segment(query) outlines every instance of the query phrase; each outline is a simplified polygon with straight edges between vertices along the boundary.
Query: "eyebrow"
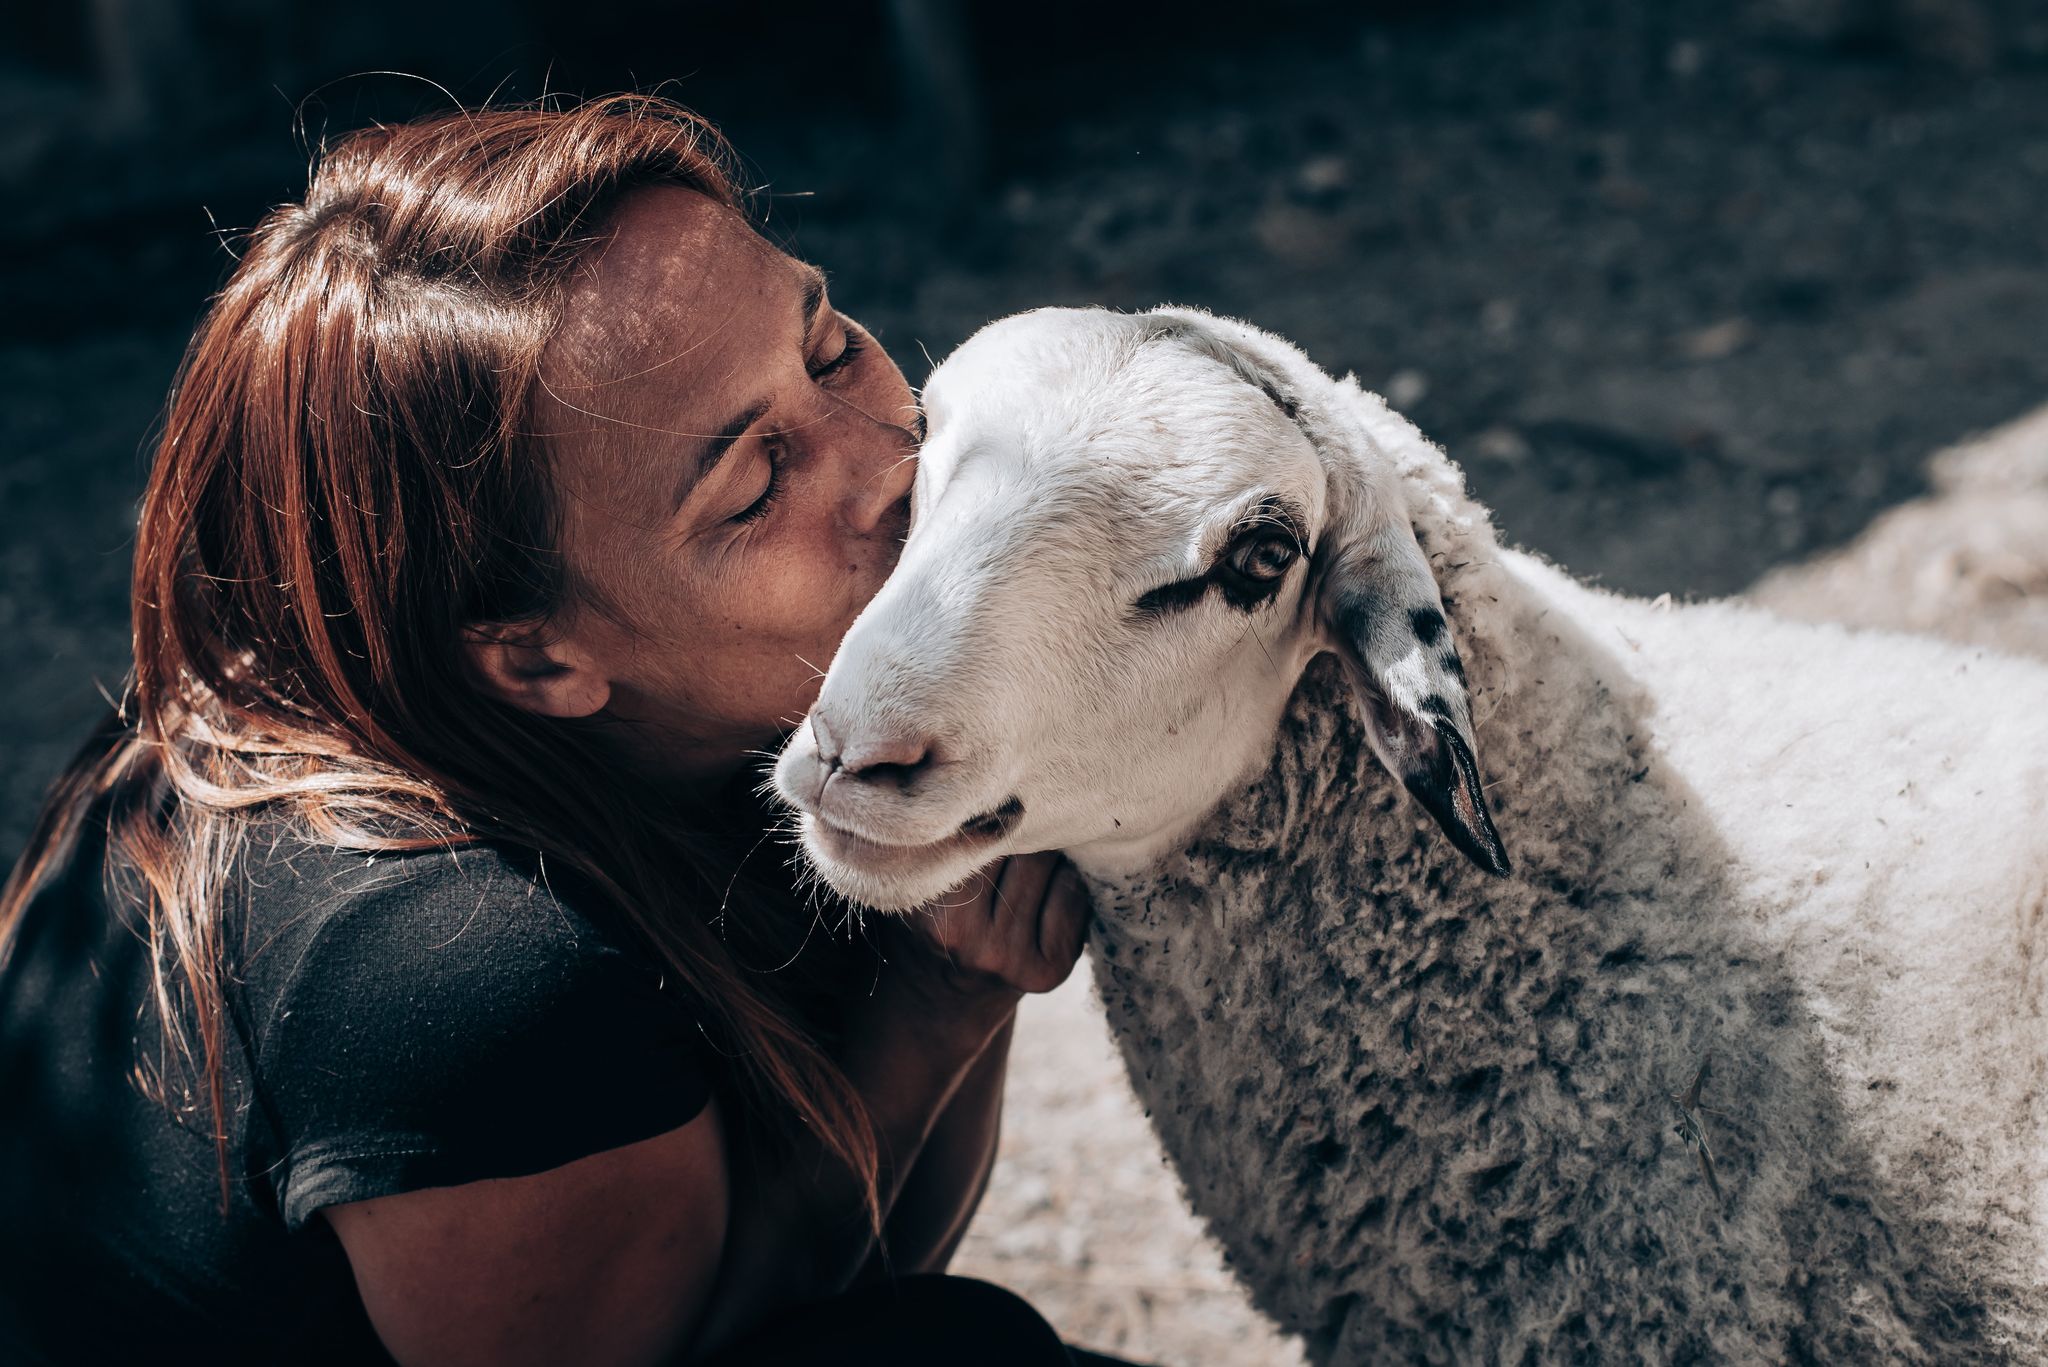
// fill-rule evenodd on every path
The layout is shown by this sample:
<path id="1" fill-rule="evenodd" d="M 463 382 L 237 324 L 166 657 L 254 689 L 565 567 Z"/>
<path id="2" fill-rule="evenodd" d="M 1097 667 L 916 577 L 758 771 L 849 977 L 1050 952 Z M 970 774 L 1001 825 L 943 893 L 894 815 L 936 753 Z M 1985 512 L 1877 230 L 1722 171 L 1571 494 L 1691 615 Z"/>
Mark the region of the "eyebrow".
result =
<path id="1" fill-rule="evenodd" d="M 770 401 L 763 399 L 727 421 L 706 438 L 693 457 L 683 462 L 684 470 L 672 505 L 679 508 L 689 495 L 718 464 L 733 445 L 770 408 Z M 815 265 L 801 263 L 802 279 L 800 285 L 801 339 L 808 339 L 826 295 L 827 276 Z"/>

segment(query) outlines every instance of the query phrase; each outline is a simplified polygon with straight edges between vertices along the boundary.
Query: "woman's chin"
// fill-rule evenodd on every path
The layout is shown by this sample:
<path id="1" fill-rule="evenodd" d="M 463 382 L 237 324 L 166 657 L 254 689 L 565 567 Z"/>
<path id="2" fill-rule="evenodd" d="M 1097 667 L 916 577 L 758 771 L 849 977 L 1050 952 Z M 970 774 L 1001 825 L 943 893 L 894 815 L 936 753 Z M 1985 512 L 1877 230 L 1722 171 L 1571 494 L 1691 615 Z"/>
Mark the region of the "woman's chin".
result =
<path id="1" fill-rule="evenodd" d="M 807 812 L 801 819 L 801 844 L 814 871 L 841 896 L 876 911 L 907 912 L 942 897 L 999 856 L 999 841 L 960 835 L 926 845 L 902 846 L 880 843 L 838 828 Z"/>

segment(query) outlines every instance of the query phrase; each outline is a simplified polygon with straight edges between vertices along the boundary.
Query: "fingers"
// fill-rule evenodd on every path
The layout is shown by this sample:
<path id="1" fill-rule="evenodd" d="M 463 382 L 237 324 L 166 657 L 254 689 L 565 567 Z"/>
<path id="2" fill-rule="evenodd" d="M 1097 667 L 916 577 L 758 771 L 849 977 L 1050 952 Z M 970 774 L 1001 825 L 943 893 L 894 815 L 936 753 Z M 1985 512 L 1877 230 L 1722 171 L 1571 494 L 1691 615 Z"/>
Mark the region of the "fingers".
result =
<path id="1" fill-rule="evenodd" d="M 1060 855 L 1048 852 L 1012 856 L 978 873 L 931 906 L 928 916 L 917 918 L 919 932 L 928 945 L 961 973 L 995 979 L 1018 991 L 1037 993 L 1053 990 L 1070 975 L 1084 942 L 1091 912 L 1083 879 Z"/>
<path id="2" fill-rule="evenodd" d="M 1083 879 L 1064 858 L 1049 853 L 1011 859 L 1011 865 L 1023 864 L 1012 880 L 1007 877 L 999 888 L 1020 939 L 1015 952 L 1021 970 L 1014 981 L 1025 992 L 1038 993 L 1054 990 L 1071 974 L 1085 939 L 1090 909 Z"/>
<path id="3" fill-rule="evenodd" d="M 1006 919 L 1024 929 L 1033 929 L 1050 884 L 1063 863 L 1060 855 L 1050 852 L 1010 856 L 1003 861 L 996 884 L 993 916 Z"/>
<path id="4" fill-rule="evenodd" d="M 1083 878 L 1072 865 L 1063 860 L 1049 887 L 1044 910 L 1039 920 L 1040 953 L 1048 962 L 1061 967 L 1063 977 L 1078 958 L 1085 943 L 1092 916 L 1092 907 Z"/>
<path id="5" fill-rule="evenodd" d="M 999 887 L 1015 860 L 1000 860 L 972 874 L 923 908 L 922 914 L 908 918 L 925 945 L 958 967 L 970 972 L 992 971 L 993 960 L 1000 957 L 998 941 L 1001 929 L 1017 918 L 1002 916 L 1005 898 Z"/>

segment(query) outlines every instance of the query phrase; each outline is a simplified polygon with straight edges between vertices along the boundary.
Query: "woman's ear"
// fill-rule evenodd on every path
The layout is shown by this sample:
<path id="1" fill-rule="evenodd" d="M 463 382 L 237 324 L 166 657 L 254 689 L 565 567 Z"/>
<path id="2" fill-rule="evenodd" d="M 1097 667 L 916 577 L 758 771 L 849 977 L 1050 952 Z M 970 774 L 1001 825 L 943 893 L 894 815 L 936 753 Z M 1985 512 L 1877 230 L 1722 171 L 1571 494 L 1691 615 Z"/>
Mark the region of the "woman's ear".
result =
<path id="1" fill-rule="evenodd" d="M 463 646 L 467 662 L 484 690 L 501 701 L 540 716 L 568 719 L 592 716 L 608 703 L 611 689 L 610 679 L 596 666 L 596 661 L 569 639 L 540 628 L 487 624 L 465 629 Z"/>

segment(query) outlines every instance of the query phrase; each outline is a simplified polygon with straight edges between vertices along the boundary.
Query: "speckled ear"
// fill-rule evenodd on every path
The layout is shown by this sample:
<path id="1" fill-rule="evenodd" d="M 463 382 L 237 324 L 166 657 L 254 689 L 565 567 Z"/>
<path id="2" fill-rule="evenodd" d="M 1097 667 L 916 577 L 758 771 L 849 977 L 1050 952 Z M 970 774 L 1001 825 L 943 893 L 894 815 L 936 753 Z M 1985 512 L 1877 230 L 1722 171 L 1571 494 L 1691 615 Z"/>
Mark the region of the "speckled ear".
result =
<path id="1" fill-rule="evenodd" d="M 1437 821 L 1460 851 L 1483 869 L 1505 877 L 1512 867 L 1488 810 L 1477 765 L 1464 674 L 1427 561 L 1405 525 L 1393 525 L 1329 548 L 1321 608 L 1338 653 L 1347 661 L 1363 701 L 1370 741 L 1379 759 Z"/>
<path id="2" fill-rule="evenodd" d="M 1440 824 L 1457 848 L 1480 867 L 1501 877 L 1510 873 L 1510 862 L 1488 811 L 1478 770 L 1464 673 L 1432 573 L 1396 496 L 1377 496 L 1361 486 L 1332 499 L 1337 512 L 1318 552 L 1323 563 L 1321 611 L 1336 651 L 1348 661 L 1365 706 L 1371 745 L 1384 765 Z M 1183 309 L 1161 309 L 1145 316 L 1152 337 L 1171 339 L 1223 363 L 1269 398 L 1315 445 L 1335 481 L 1365 483 L 1366 440 L 1353 418 L 1326 400 L 1330 380 L 1289 344 L 1240 325 Z"/>

